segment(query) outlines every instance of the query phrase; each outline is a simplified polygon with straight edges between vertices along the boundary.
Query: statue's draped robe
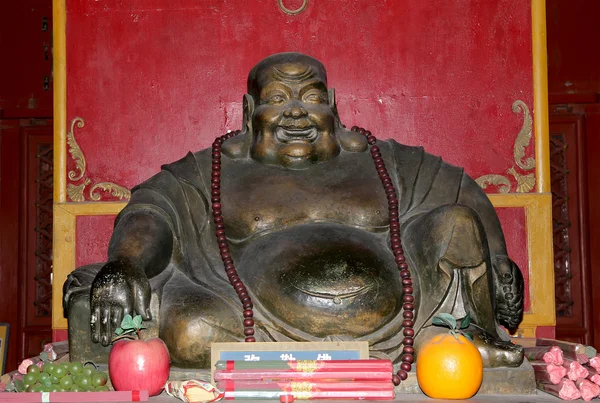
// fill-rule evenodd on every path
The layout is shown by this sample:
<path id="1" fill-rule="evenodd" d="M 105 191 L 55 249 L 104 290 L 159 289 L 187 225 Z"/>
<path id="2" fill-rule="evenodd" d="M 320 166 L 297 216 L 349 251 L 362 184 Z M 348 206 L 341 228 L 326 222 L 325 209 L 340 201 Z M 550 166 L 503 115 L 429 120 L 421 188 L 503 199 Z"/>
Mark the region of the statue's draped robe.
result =
<path id="1" fill-rule="evenodd" d="M 225 274 L 217 245 L 210 206 L 211 151 L 207 149 L 194 154 L 190 153 L 181 160 L 163 167 L 161 172 L 133 189 L 131 201 L 119 215 L 115 225 L 127 215 L 142 211 L 164 219 L 172 229 L 174 241 L 173 253 L 168 269 L 150 280 L 154 292 L 161 298 L 176 298 L 163 293 L 177 293 L 177 289 L 169 289 L 170 280 L 185 276 L 195 283 L 199 292 L 204 292 L 228 305 L 239 317 L 237 329 L 230 329 L 233 339 L 243 340 L 242 306 Z M 437 265 L 437 261 L 427 261 L 425 254 L 409 249 L 411 235 L 407 231 L 420 231 L 409 224 L 417 218 L 441 205 L 458 203 L 470 207 L 488 220 L 482 223 L 486 231 L 491 254 L 506 254 L 504 241 L 496 215 L 488 212 L 493 208 L 481 189 L 460 168 L 447 164 L 438 157 L 424 152 L 421 147 L 410 147 L 391 140 L 378 143 L 398 194 L 400 218 L 406 255 L 414 277 L 418 277 L 426 265 Z M 403 336 L 401 331 L 402 313 L 383 328 L 361 338 L 370 341 L 372 350 L 385 352 L 393 359 L 398 357 Z M 275 318 L 255 307 L 256 331 L 257 341 L 320 340 L 300 331 L 288 330 L 285 334 L 270 324 Z M 426 317 L 432 312 L 422 312 L 417 304 L 417 317 Z M 228 157 L 223 156 L 223 171 L 227 169 Z M 235 245 L 232 245 L 233 257 L 236 262 Z M 223 194 L 223 204 L 227 203 L 227 195 Z M 424 324 L 418 321 L 415 330 Z M 386 212 L 388 206 L 382 206 Z M 161 321 L 169 318 L 160 317 Z"/>

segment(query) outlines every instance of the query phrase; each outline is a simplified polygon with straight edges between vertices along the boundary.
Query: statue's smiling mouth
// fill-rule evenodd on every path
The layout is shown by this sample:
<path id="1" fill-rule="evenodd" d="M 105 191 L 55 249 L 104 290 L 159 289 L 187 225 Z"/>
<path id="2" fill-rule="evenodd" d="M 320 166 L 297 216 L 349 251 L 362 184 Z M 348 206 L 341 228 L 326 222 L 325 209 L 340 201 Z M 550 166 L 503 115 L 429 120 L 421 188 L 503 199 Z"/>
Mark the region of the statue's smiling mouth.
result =
<path id="1" fill-rule="evenodd" d="M 278 141 L 284 143 L 310 143 L 315 141 L 318 136 L 318 130 L 314 127 L 305 128 L 301 129 L 289 127 L 278 127 L 275 131 L 275 136 Z"/>

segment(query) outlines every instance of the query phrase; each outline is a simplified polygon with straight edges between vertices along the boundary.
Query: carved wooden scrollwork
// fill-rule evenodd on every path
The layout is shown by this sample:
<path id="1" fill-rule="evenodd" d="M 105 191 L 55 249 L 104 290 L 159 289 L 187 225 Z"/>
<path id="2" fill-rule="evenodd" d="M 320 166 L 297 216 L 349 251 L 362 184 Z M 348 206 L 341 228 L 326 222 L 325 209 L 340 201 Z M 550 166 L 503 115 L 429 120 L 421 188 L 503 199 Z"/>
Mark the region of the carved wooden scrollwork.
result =
<path id="1" fill-rule="evenodd" d="M 525 103 L 520 100 L 516 100 L 512 105 L 512 111 L 515 113 L 523 113 L 523 124 L 515 140 L 513 148 L 513 155 L 516 166 L 523 171 L 532 171 L 535 167 L 535 159 L 531 157 L 524 159 L 526 149 L 530 144 L 532 138 L 533 122 L 529 109 Z M 490 186 L 496 186 L 499 193 L 509 193 L 512 187 L 512 183 L 508 176 L 497 174 L 487 174 L 475 179 L 476 183 L 484 189 Z M 520 193 L 526 193 L 531 191 L 535 186 L 536 181 L 534 173 L 522 173 L 518 172 L 514 165 L 506 171 L 512 176 L 516 182 L 515 192 Z"/>
<path id="2" fill-rule="evenodd" d="M 67 194 L 70 200 L 74 202 L 82 202 L 86 200 L 85 191 L 88 185 L 92 183 L 89 177 L 84 178 L 87 167 L 85 156 L 75 138 L 74 131 L 75 127 L 79 128 L 83 128 L 85 124 L 84 119 L 80 117 L 75 117 L 71 123 L 70 130 L 67 134 L 67 143 L 69 147 L 68 151 L 72 158 L 75 164 L 75 169 L 68 172 L 68 178 L 73 182 L 77 182 L 82 179 L 84 180 L 79 184 L 71 183 L 67 184 Z M 131 196 L 130 190 L 120 185 L 110 182 L 101 182 L 93 184 L 88 193 L 91 200 L 96 201 L 100 201 L 102 197 L 99 191 L 107 192 L 120 200 L 129 200 Z"/>

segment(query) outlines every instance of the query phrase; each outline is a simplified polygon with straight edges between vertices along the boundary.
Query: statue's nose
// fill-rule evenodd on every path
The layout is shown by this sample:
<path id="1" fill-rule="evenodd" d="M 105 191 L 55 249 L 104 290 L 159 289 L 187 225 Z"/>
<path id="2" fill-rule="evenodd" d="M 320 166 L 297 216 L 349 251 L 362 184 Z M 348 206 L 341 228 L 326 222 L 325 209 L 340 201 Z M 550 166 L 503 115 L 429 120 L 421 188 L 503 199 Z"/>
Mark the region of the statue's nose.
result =
<path id="1" fill-rule="evenodd" d="M 307 116 L 308 112 L 306 110 L 300 103 L 296 101 L 292 101 L 283 111 L 284 117 L 288 118 L 292 118 L 296 119 Z"/>

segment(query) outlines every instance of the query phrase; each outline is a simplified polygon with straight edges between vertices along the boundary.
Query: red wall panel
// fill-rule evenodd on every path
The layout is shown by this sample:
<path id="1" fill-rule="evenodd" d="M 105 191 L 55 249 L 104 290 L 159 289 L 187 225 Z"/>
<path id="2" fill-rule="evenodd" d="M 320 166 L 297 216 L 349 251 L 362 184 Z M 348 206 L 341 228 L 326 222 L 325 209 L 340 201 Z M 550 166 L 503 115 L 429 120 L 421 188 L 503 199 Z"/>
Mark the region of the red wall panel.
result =
<path id="1" fill-rule="evenodd" d="M 491 173 L 505 174 L 514 165 L 513 144 L 524 118 L 510 110 L 517 98 L 532 106 L 531 10 L 528 3 L 514 0 L 433 2 L 353 0 L 310 1 L 307 10 L 293 17 L 282 13 L 274 0 L 255 0 L 251 6 L 244 0 L 169 1 L 149 0 L 93 1 L 67 0 L 67 101 L 68 121 L 79 115 L 87 124 L 74 133 L 88 161 L 87 175 L 94 181 L 112 181 L 129 188 L 156 172 L 161 164 L 178 159 L 188 151 L 207 147 L 215 136 L 241 125 L 241 101 L 249 68 L 267 55 L 282 51 L 301 51 L 321 59 L 329 70 L 330 86 L 337 88 L 341 118 L 349 126 L 356 124 L 372 130 L 379 138 L 394 138 L 406 144 L 424 144 L 428 151 L 441 155 L 449 162 L 464 166 L 473 177 Z"/>

